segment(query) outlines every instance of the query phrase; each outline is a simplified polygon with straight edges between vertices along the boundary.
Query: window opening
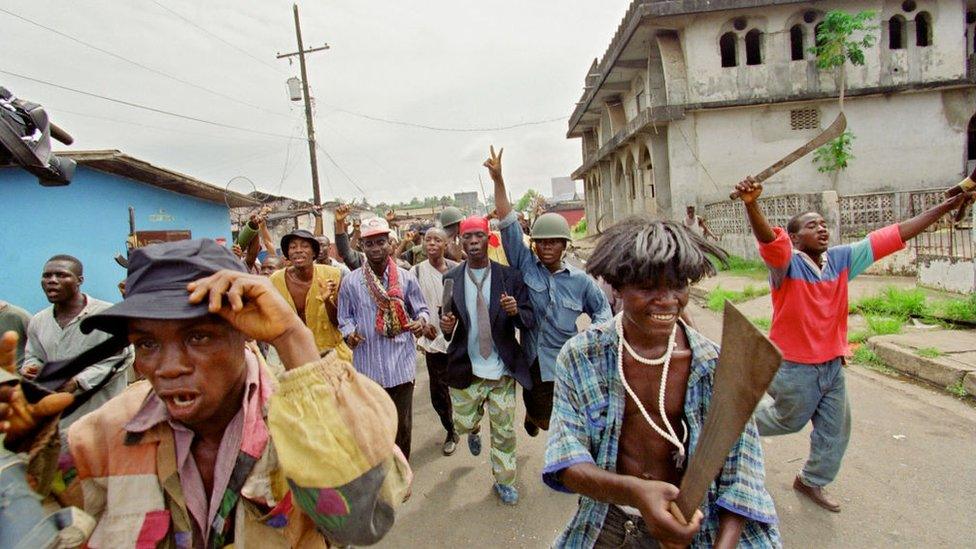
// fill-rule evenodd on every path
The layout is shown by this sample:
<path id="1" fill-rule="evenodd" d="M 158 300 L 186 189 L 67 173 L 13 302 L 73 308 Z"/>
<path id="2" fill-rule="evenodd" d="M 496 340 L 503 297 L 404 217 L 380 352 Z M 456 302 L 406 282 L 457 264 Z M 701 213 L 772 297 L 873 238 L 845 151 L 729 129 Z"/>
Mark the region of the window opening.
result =
<path id="1" fill-rule="evenodd" d="M 804 29 L 802 25 L 798 24 L 793 26 L 790 31 L 791 59 L 795 61 L 798 60 L 802 60 L 805 58 L 804 37 Z"/>
<path id="2" fill-rule="evenodd" d="M 911 12 L 915 10 L 917 6 L 915 0 L 907 0 L 902 3 L 902 10 L 906 12 Z"/>
<path id="3" fill-rule="evenodd" d="M 721 59 L 722 67 L 733 67 L 737 66 L 737 38 L 736 34 L 732 32 L 728 32 L 721 37 L 720 42 Z"/>
<path id="4" fill-rule="evenodd" d="M 762 64 L 762 49 L 761 45 L 762 41 L 762 32 L 757 29 L 752 29 L 747 33 L 745 38 L 746 54 L 746 61 L 747 65 L 758 65 Z"/>
<path id="5" fill-rule="evenodd" d="M 932 42 L 931 15 L 926 12 L 921 12 L 915 17 L 916 31 L 916 45 L 919 47 L 926 47 L 931 46 Z"/>
<path id="6" fill-rule="evenodd" d="M 969 122 L 968 131 L 968 146 L 967 157 L 969 161 L 976 160 L 976 115 L 974 115 Z"/>
<path id="7" fill-rule="evenodd" d="M 795 109 L 790 111 L 790 122 L 792 130 L 798 130 L 819 129 L 820 125 L 820 113 L 818 109 Z"/>
<path id="8" fill-rule="evenodd" d="M 889 21 L 889 49 L 905 49 L 904 40 L 905 20 L 900 16 L 894 16 Z"/>

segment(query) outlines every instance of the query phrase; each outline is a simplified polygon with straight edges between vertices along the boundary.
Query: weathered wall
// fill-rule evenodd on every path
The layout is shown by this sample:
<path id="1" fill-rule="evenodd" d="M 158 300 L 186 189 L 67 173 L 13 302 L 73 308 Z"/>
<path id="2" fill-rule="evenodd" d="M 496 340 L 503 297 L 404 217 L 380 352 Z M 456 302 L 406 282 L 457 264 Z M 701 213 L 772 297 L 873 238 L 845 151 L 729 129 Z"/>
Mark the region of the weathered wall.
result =
<path id="1" fill-rule="evenodd" d="M 920 256 L 918 263 L 918 284 L 924 286 L 938 289 L 967 294 L 976 291 L 976 266 L 972 260 L 942 257 Z"/>

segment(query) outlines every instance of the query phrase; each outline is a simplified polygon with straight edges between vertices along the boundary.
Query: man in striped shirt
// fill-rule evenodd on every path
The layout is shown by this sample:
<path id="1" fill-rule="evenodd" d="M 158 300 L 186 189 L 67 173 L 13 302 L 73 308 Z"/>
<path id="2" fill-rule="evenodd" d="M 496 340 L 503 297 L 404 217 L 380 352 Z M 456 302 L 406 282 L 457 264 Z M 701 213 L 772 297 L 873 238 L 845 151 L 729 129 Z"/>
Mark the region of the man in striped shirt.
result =
<path id="1" fill-rule="evenodd" d="M 876 230 L 854 244 L 829 247 L 829 232 L 824 218 L 818 212 L 804 212 L 793 217 L 784 229 L 770 227 L 757 200 L 762 192 L 762 185 L 749 178 L 737 185 L 762 257 L 769 269 L 773 314 L 769 338 L 781 349 L 784 361 L 767 392 L 774 400 L 761 402 L 754 417 L 762 437 L 794 433 L 812 421 L 810 456 L 794 480 L 793 488 L 830 512 L 840 512 L 840 504 L 824 492 L 823 488 L 835 479 L 850 437 L 851 415 L 842 367 L 847 350 L 848 282 L 867 269 L 872 263 L 905 247 L 905 243 L 939 220 L 946 213 L 963 206 L 972 194 L 962 193 L 911 219 Z"/>
<path id="2" fill-rule="evenodd" d="M 397 266 L 392 259 L 388 223 L 379 217 L 363 221 L 361 231 L 362 247 L 367 259 L 366 263 L 345 277 L 340 288 L 338 311 L 339 330 L 347 345 L 354 350 L 353 363 L 356 370 L 384 387 L 396 405 L 398 420 L 396 443 L 408 459 L 410 454 L 412 403 L 416 366 L 415 338 L 429 333 L 429 311 L 417 279 L 408 271 Z"/>

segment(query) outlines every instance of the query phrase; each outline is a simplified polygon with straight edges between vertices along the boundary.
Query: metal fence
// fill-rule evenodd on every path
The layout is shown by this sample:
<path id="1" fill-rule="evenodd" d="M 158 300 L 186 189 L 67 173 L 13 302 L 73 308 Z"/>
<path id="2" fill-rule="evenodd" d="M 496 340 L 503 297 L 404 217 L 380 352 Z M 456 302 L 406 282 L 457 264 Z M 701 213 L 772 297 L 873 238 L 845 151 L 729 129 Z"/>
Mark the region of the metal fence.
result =
<path id="1" fill-rule="evenodd" d="M 863 238 L 872 231 L 910 218 L 942 202 L 943 198 L 943 188 L 908 191 L 875 193 L 841 196 L 838 203 L 841 239 L 846 244 Z M 959 223 L 954 222 L 954 215 L 946 215 L 918 236 L 912 243 L 917 255 L 966 259 L 974 259 L 973 224 L 972 217 L 968 216 Z M 825 211 L 821 201 L 822 193 L 789 195 L 759 199 L 768 220 L 775 226 L 785 226 L 793 215 L 806 211 Z M 747 234 L 751 233 L 741 201 L 725 201 L 704 206 L 704 215 L 715 234 Z"/>

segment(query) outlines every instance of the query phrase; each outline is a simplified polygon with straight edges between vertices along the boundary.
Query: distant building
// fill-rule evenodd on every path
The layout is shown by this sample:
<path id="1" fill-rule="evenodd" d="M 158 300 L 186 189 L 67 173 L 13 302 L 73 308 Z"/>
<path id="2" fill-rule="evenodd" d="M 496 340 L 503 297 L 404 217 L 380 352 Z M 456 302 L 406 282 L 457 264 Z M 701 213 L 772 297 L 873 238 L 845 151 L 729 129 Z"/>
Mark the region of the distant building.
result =
<path id="1" fill-rule="evenodd" d="M 483 213 L 483 208 L 479 200 L 479 196 L 477 192 L 463 192 L 459 193 L 454 193 L 455 202 L 455 206 L 468 213 Z"/>
<path id="2" fill-rule="evenodd" d="M 129 206 L 134 208 L 136 233 L 142 242 L 192 238 L 232 239 L 229 208 L 249 205 L 248 197 L 127 155 L 116 150 L 58 153 L 77 161 L 78 168 L 70 185 L 59 187 L 41 187 L 34 176 L 19 168 L 0 168 L 0 191 L 3 197 L 5 245 L 0 246 L 0 297 L 35 313 L 48 305 L 40 286 L 41 271 L 46 259 L 57 254 L 72 254 L 84 263 L 83 291 L 99 299 L 114 302 L 121 300 L 117 285 L 127 274 L 113 259 L 117 254 L 126 255 L 129 230 Z"/>
<path id="3" fill-rule="evenodd" d="M 721 201 L 739 179 L 762 170 L 820 132 L 839 114 L 835 74 L 818 69 L 810 48 L 827 9 L 874 10 L 877 44 L 865 50 L 865 66 L 848 68 L 848 97 L 845 110 L 849 127 L 857 137 L 851 167 L 835 176 L 818 172 L 810 157 L 804 158 L 766 183 L 767 194 L 809 193 L 835 189 L 841 196 L 882 191 L 901 191 L 947 186 L 960 180 L 976 162 L 976 4 L 971 0 L 853 0 L 844 2 L 731 0 L 710 2 L 698 0 L 634 0 L 602 58 L 591 63 L 584 81 L 584 92 L 571 115 L 567 137 L 581 140 L 582 163 L 572 176 L 584 182 L 590 230 L 601 228 L 633 212 L 649 212 L 679 218 L 687 205 Z"/>
<path id="4" fill-rule="evenodd" d="M 561 197 L 572 196 L 576 196 L 576 181 L 571 177 L 555 177 L 551 179 L 551 195 L 553 199 L 557 199 Z"/>

